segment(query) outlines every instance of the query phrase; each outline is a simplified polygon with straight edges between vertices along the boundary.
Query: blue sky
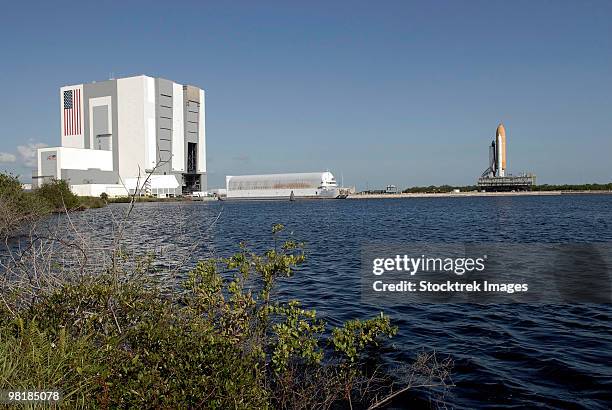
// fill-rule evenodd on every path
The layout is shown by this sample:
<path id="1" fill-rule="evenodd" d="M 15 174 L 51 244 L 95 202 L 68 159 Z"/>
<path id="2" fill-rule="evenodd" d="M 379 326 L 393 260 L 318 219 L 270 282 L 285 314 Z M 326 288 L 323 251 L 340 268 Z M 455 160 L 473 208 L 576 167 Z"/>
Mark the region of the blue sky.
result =
<path id="1" fill-rule="evenodd" d="M 29 180 L 32 149 L 39 145 L 59 145 L 59 86 L 137 74 L 147 74 L 201 86 L 207 93 L 207 143 L 210 186 L 220 186 L 226 174 L 331 170 L 347 184 L 373 188 L 392 183 L 401 186 L 440 184 L 471 184 L 487 166 L 489 142 L 499 121 L 504 121 L 508 134 L 508 167 L 511 172 L 533 171 L 541 183 L 610 182 L 612 175 L 612 1 L 579 1 L 321 2 L 160 2 L 146 1 L 47 2 L 37 3 L 6 1 L 0 16 L 0 87 L 5 95 L 0 101 L 0 169 L 15 172 Z"/>

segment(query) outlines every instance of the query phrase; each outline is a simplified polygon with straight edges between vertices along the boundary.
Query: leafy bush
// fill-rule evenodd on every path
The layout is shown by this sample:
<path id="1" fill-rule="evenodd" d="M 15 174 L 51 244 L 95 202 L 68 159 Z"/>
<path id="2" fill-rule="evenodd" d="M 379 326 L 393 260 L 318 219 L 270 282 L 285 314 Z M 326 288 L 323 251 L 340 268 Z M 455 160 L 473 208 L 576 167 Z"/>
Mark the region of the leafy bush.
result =
<path id="1" fill-rule="evenodd" d="M 70 341 L 70 355 L 52 358 L 61 362 L 58 373 L 82 375 L 83 385 L 70 378 L 43 377 L 36 371 L 27 369 L 37 362 L 24 351 L 0 349 L 0 361 L 20 360 L 29 366 L 0 381 L 0 389 L 12 386 L 16 377 L 32 383 L 40 377 L 41 383 L 54 382 L 56 387 L 71 392 L 75 404 L 84 398 L 102 407 L 223 408 L 314 408 L 368 400 L 367 394 L 356 388 L 369 376 L 365 361 L 367 349 L 394 335 L 397 329 L 384 314 L 367 321 L 353 320 L 339 328 L 331 328 L 311 310 L 304 309 L 297 300 L 276 300 L 274 291 L 277 280 L 291 277 L 305 259 L 303 245 L 292 241 L 278 242 L 283 226 L 274 225 L 275 246 L 262 254 L 253 253 L 244 245 L 232 257 L 205 260 L 198 263 L 183 282 L 179 293 L 168 291 L 145 268 L 136 273 L 112 269 L 101 276 L 83 276 L 37 298 L 29 305 L 7 302 L 6 311 L 11 320 L 0 320 L 8 344 L 22 346 L 34 337 L 41 341 L 28 351 L 42 358 L 59 340 Z M 23 332 L 15 323 L 38 323 L 32 336 Z"/>
<path id="2" fill-rule="evenodd" d="M 21 184 L 18 179 L 14 176 L 9 174 L 0 173 L 0 194 L 2 197 L 15 196 L 21 195 L 23 191 Z"/>
<path id="3" fill-rule="evenodd" d="M 53 209 L 57 211 L 72 210 L 79 206 L 79 198 L 71 191 L 67 182 L 63 180 L 54 180 L 44 184 L 34 192 L 37 196 L 45 200 L 51 207 Z"/>
<path id="4" fill-rule="evenodd" d="M 82 196 L 78 196 L 78 209 L 92 209 L 104 207 L 106 205 L 106 201 L 99 197 Z"/>
<path id="5" fill-rule="evenodd" d="M 3 239 L 12 234 L 20 227 L 34 221 L 43 215 L 49 212 L 49 206 L 46 201 L 30 193 L 24 192 L 18 179 L 12 175 L 0 173 L 0 234 Z"/>

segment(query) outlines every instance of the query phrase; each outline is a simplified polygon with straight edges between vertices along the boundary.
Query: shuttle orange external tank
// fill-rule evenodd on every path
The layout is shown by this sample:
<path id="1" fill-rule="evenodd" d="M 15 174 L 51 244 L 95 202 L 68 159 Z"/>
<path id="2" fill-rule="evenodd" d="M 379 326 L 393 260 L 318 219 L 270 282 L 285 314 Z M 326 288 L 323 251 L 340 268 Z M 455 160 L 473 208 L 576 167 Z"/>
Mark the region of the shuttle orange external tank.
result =
<path id="1" fill-rule="evenodd" d="M 506 168 L 506 136 L 505 129 L 502 123 L 500 123 L 496 131 L 496 137 L 497 159 L 497 176 L 504 176 Z"/>

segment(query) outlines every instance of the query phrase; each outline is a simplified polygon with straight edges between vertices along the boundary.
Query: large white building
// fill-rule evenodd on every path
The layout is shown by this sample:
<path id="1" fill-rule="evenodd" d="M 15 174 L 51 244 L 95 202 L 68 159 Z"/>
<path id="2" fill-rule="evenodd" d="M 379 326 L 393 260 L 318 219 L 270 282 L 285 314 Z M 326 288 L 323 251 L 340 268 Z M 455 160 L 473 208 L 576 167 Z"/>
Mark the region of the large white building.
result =
<path id="1" fill-rule="evenodd" d="M 179 84 L 169 80 L 142 75 L 133 77 L 61 87 L 60 94 L 61 146 L 38 149 L 38 167 L 33 179 L 34 184 L 38 185 L 51 179 L 62 179 L 68 181 L 74 191 L 80 194 L 99 195 L 102 191 L 114 196 L 137 190 L 137 181 L 144 181 L 146 173 L 153 173 L 148 189 L 151 194 L 178 195 L 195 191 L 207 191 L 206 169 L 205 94 L 203 90 L 195 86 Z"/>

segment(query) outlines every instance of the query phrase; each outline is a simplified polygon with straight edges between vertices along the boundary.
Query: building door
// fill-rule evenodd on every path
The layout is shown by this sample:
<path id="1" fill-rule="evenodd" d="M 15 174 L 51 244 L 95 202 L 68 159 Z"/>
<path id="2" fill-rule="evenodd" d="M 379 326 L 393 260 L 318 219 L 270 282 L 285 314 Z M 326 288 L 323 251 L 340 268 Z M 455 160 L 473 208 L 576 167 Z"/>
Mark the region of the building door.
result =
<path id="1" fill-rule="evenodd" d="M 112 149 L 112 143 L 111 134 L 99 134 L 101 135 L 96 135 L 94 143 L 95 144 L 94 149 L 98 150 L 102 150 L 111 151 Z"/>
<path id="2" fill-rule="evenodd" d="M 188 143 L 187 162 L 187 173 L 194 174 L 197 172 L 197 143 Z"/>

